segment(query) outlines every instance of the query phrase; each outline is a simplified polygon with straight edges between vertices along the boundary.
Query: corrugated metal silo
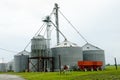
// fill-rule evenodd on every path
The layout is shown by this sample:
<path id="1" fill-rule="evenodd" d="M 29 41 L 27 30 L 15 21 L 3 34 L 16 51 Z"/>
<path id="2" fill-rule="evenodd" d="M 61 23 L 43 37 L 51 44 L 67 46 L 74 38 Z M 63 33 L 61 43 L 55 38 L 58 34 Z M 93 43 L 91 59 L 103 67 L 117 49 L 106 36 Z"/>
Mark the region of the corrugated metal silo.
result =
<path id="1" fill-rule="evenodd" d="M 31 45 L 31 57 L 45 56 L 46 56 L 46 49 L 47 45 L 46 44 L 46 40 L 43 36 L 39 35 L 34 37 L 31 39 L 32 44 Z"/>
<path id="2" fill-rule="evenodd" d="M 29 55 L 25 55 L 30 53 L 26 51 L 23 51 L 14 56 L 14 62 L 15 70 L 13 71 L 18 72 L 22 72 L 28 69 L 28 61 Z"/>
<path id="3" fill-rule="evenodd" d="M 72 69 L 74 69 L 72 68 L 76 66 L 78 61 L 81 60 L 83 60 L 83 57 L 82 48 L 78 46 L 74 43 L 68 42 L 70 41 L 65 40 L 64 42 L 53 48 L 52 49 L 52 54 L 54 58 L 55 70 L 56 71 L 60 70 L 59 69 L 59 60 L 58 55 L 62 56 L 61 57 L 61 67 L 63 67 L 65 65 L 69 65 L 71 70 Z"/>
<path id="4" fill-rule="evenodd" d="M 6 72 L 6 63 L 0 63 L 0 72 Z"/>
<path id="5" fill-rule="evenodd" d="M 11 61 L 7 63 L 7 70 L 8 72 L 13 71 L 14 71 L 14 60 L 11 60 Z"/>
<path id="6" fill-rule="evenodd" d="M 103 68 L 104 70 L 105 66 L 105 59 L 104 50 L 101 49 L 88 43 L 86 44 L 82 47 L 83 49 L 83 60 L 88 61 L 102 61 L 103 63 L 102 69 Z"/>
<path id="7" fill-rule="evenodd" d="M 47 40 L 41 35 L 37 35 L 39 36 L 34 36 L 31 40 L 32 44 L 31 45 L 31 57 L 46 57 L 48 55 L 46 50 L 47 46 L 46 42 Z M 39 63 L 38 59 L 32 59 L 31 61 L 32 65 L 30 65 L 30 70 L 33 71 L 39 71 L 37 70 L 42 71 L 41 69 L 45 66 L 42 65 L 42 63 L 44 63 L 41 59 L 41 63 Z M 38 65 L 40 65 L 39 67 L 38 69 Z M 37 66 L 32 66 L 35 65 Z M 32 68 L 35 67 L 37 68 Z"/>

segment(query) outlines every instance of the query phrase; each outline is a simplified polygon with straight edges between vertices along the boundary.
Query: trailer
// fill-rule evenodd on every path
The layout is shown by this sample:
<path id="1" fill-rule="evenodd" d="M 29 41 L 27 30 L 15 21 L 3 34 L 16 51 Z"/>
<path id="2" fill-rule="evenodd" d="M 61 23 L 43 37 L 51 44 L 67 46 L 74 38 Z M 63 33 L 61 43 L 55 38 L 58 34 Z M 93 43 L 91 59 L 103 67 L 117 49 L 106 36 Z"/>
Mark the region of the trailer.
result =
<path id="1" fill-rule="evenodd" d="M 101 68 L 103 64 L 103 62 L 101 61 L 78 61 L 78 66 L 80 70 L 85 71 L 91 71 L 95 70 L 95 71 L 103 69 Z"/>

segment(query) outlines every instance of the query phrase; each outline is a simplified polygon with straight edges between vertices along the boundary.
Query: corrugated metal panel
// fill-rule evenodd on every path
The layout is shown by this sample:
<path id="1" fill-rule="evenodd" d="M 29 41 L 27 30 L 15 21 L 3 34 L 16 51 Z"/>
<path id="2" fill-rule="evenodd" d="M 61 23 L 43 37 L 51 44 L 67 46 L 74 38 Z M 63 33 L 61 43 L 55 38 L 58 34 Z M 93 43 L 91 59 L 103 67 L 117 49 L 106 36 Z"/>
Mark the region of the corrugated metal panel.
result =
<path id="1" fill-rule="evenodd" d="M 31 48 L 31 57 L 45 56 L 45 51 L 47 47 L 46 43 L 46 39 L 40 35 L 37 36 L 30 40 L 32 41 Z"/>
<path id="2" fill-rule="evenodd" d="M 15 64 L 14 62 L 15 68 L 15 72 L 22 72 L 26 70 L 27 68 L 28 70 L 28 60 L 29 56 L 27 55 L 16 55 L 14 56 L 14 60 Z"/>
<path id="3" fill-rule="evenodd" d="M 103 63 L 102 69 L 103 68 L 105 68 L 105 59 L 104 50 L 85 50 L 87 51 L 83 51 L 83 60 L 87 61 L 85 60 L 90 61 L 102 61 Z"/>
<path id="4" fill-rule="evenodd" d="M 54 62 L 55 60 L 55 71 L 58 71 L 59 69 L 59 60 L 58 55 L 62 56 L 61 57 L 61 67 L 65 65 L 69 65 L 71 70 L 74 66 L 76 66 L 78 61 L 81 60 L 83 60 L 82 48 L 80 47 L 55 47 L 57 48 L 52 48 L 52 53 L 54 58 L 55 58 Z"/>
<path id="5" fill-rule="evenodd" d="M 0 63 L 0 72 L 6 72 L 6 63 Z"/>
<path id="6" fill-rule="evenodd" d="M 46 42 L 48 41 L 43 37 L 44 36 L 39 35 L 37 36 L 36 36 L 31 39 L 32 43 L 31 46 L 31 57 L 36 57 L 43 56 L 47 56 L 47 50 L 46 52 L 47 48 L 46 50 L 47 46 Z M 32 67 L 34 66 L 33 65 L 37 64 L 38 64 L 38 60 L 33 59 L 32 58 L 31 63 L 34 64 L 32 65 L 30 65 L 30 70 L 32 71 L 36 71 L 36 69 Z M 38 70 L 38 66 L 36 66 L 36 67 Z M 40 64 L 39 63 L 39 65 L 40 65 Z"/>
<path id="7" fill-rule="evenodd" d="M 7 64 L 7 71 L 14 71 L 14 60 L 13 60 L 9 62 Z"/>

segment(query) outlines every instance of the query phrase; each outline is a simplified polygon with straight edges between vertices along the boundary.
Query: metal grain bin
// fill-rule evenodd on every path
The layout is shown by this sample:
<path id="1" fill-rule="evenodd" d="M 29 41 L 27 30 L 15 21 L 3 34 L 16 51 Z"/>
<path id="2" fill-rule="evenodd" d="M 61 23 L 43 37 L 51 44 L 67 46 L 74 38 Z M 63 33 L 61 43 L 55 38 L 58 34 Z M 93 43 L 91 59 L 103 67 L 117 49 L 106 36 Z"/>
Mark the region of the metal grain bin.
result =
<path id="1" fill-rule="evenodd" d="M 46 44 L 47 40 L 42 35 L 38 35 L 33 37 L 31 40 L 32 43 L 31 43 L 31 56 L 30 57 L 45 57 L 49 55 L 47 54 L 47 44 Z M 41 64 L 43 63 L 45 63 L 41 61 L 41 63 L 38 63 L 38 60 L 37 59 L 33 59 L 31 61 L 32 64 L 30 64 L 30 69 L 31 71 L 36 71 L 39 70 L 40 68 L 43 68 L 44 66 L 42 66 Z M 39 66 L 39 69 L 37 65 L 41 65 L 41 66 Z M 34 66 L 35 68 L 33 68 Z M 35 65 L 36 65 L 36 66 Z"/>
<path id="2" fill-rule="evenodd" d="M 46 40 L 43 36 L 39 35 L 34 37 L 31 39 L 32 44 L 31 45 L 31 57 L 45 56 L 46 56 L 46 51 L 45 53 L 47 45 L 46 42 Z"/>
<path id="3" fill-rule="evenodd" d="M 11 60 L 11 61 L 7 63 L 7 72 L 14 71 L 14 60 Z"/>
<path id="4" fill-rule="evenodd" d="M 23 72 L 28 69 L 28 61 L 29 55 L 26 55 L 28 52 L 27 51 L 23 51 L 14 56 L 14 64 L 15 70 L 13 71 L 18 72 Z M 21 54 L 22 53 L 24 54 Z M 25 53 L 26 53 L 26 54 L 25 54 Z"/>
<path id="5" fill-rule="evenodd" d="M 0 72 L 6 72 L 6 63 L 0 63 Z"/>
<path id="6" fill-rule="evenodd" d="M 104 50 L 101 49 L 88 43 L 86 44 L 82 47 L 83 49 L 83 60 L 86 61 L 102 61 L 103 63 L 102 69 L 106 68 L 105 67 L 105 57 Z"/>
<path id="7" fill-rule="evenodd" d="M 53 48 L 52 49 L 52 54 L 54 58 L 54 61 L 55 69 L 53 70 L 58 71 L 59 69 L 59 54 L 61 57 L 61 67 L 63 67 L 65 65 L 69 65 L 70 69 L 73 69 L 76 65 L 77 67 L 77 63 L 79 60 L 83 60 L 83 57 L 82 48 L 73 43 L 70 42 L 65 40 L 64 42 Z"/>

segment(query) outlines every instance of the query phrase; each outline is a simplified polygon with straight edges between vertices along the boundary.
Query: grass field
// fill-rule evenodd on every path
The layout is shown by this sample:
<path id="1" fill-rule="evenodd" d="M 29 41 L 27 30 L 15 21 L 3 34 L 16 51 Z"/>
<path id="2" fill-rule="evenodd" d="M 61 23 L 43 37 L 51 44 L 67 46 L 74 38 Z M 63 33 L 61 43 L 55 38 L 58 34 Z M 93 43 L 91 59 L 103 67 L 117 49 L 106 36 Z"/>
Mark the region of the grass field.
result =
<path id="1" fill-rule="evenodd" d="M 99 71 L 91 71 L 93 72 L 89 71 L 85 72 L 80 71 L 76 71 L 75 73 L 75 71 L 69 72 L 65 74 L 62 73 L 61 76 L 59 72 L 32 72 L 28 73 L 30 72 L 18 73 L 10 73 L 8 74 L 13 74 L 21 76 L 27 80 L 120 80 L 120 68 L 119 66 L 117 71 L 114 66 L 110 66 L 105 69 L 107 70 Z"/>

